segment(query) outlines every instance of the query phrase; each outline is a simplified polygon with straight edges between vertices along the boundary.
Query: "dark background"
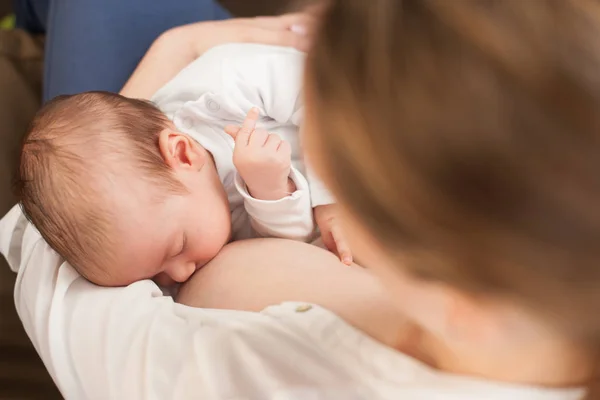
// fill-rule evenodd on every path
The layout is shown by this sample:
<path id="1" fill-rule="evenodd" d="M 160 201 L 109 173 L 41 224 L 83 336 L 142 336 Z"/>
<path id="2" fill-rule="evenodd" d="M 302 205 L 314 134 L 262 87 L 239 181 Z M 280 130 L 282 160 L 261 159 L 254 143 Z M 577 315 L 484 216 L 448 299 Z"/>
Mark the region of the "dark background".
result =
<path id="1" fill-rule="evenodd" d="M 1 18 L 6 15 L 9 14 L 11 7 L 12 0 L 0 0 L 0 18 Z"/>
<path id="2" fill-rule="evenodd" d="M 23 329 L 14 309 L 13 288 L 15 277 L 0 256 L 0 400 L 17 399 L 40 399 L 47 400 L 60 399 L 61 397 L 33 348 Z M 4 182 L 0 190 L 0 197 L 6 197 L 4 191 L 8 173 L 6 166 L 13 163 L 12 157 L 7 155 L 6 148 L 16 143 L 23 127 L 37 107 L 39 96 L 42 55 L 41 49 L 42 41 L 37 41 L 37 51 L 30 60 L 14 59 L 0 51 L 1 62 L 9 65 L 8 71 L 17 71 L 20 82 L 9 82 L 10 90 L 0 90 L 0 115 L 4 115 L 0 122 L 0 180 Z M 270 15 L 286 11 L 295 0 L 222 0 L 221 2 L 236 16 Z M 0 19 L 11 13 L 11 0 L 0 0 Z M 3 199 L 0 218 L 13 200 Z M 35 99 L 28 102 L 21 100 L 26 98 Z M 9 40 L 2 43 L 18 43 Z M 36 44 L 30 46 L 36 49 Z M 13 79 L 8 77 L 0 77 L 6 79 Z M 11 88 L 17 88 L 16 92 Z"/>
<path id="3" fill-rule="evenodd" d="M 220 2 L 237 16 L 244 16 L 267 15 L 280 13 L 286 10 L 293 1 L 289 0 L 220 0 Z M 0 0 L 0 18 L 10 13 L 13 0 Z"/>

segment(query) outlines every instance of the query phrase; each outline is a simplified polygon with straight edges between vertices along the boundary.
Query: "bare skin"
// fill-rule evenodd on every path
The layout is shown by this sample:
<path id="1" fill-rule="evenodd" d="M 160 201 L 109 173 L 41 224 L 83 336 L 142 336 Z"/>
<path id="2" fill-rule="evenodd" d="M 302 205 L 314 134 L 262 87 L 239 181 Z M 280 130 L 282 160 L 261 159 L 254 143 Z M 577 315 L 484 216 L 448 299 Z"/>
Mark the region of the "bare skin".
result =
<path id="1" fill-rule="evenodd" d="M 488 378 L 487 375 L 452 367 L 445 364 L 457 358 L 450 347 L 436 336 L 414 323 L 410 317 L 398 307 L 397 297 L 404 297 L 403 308 L 421 310 L 425 306 L 418 303 L 409 286 L 405 286 L 394 296 L 389 296 L 390 291 L 384 288 L 385 283 L 369 270 L 354 265 L 349 267 L 341 264 L 334 254 L 308 244 L 278 239 L 257 239 L 248 241 L 236 242 L 226 246 L 217 257 L 200 270 L 181 288 L 177 301 L 193 307 L 240 310 L 257 312 L 270 305 L 288 301 L 297 301 L 313 303 L 325 307 L 358 329 L 384 344 L 440 370 L 449 371 L 459 374 Z M 572 387 L 583 381 L 588 374 L 588 364 L 582 361 L 582 355 L 563 345 L 558 346 L 552 341 L 544 341 L 535 348 L 528 342 L 527 353 L 539 355 L 536 359 L 547 358 L 546 354 L 559 356 L 565 363 L 558 365 L 548 362 L 542 367 L 536 362 L 534 367 L 523 361 L 509 369 L 496 371 L 495 380 L 553 387 Z M 493 352 L 490 363 L 494 367 L 502 361 L 502 352 Z M 514 359 L 508 351 L 504 350 L 508 360 Z M 504 345 L 503 341 L 495 340 L 497 346 Z M 551 346 L 554 352 L 545 351 Z M 515 371 L 511 376 L 506 372 Z"/>
<path id="2" fill-rule="evenodd" d="M 259 311 L 268 306 L 286 301 L 299 301 L 317 304 L 327 308 L 349 323 L 382 343 L 405 352 L 414 353 L 408 349 L 414 337 L 414 332 L 395 308 L 378 281 L 369 271 L 354 265 L 349 267 L 342 264 L 334 254 L 308 244 L 280 239 L 257 239 L 232 243 L 224 248 L 217 257 L 195 274 L 180 290 L 177 301 L 194 307 Z"/>

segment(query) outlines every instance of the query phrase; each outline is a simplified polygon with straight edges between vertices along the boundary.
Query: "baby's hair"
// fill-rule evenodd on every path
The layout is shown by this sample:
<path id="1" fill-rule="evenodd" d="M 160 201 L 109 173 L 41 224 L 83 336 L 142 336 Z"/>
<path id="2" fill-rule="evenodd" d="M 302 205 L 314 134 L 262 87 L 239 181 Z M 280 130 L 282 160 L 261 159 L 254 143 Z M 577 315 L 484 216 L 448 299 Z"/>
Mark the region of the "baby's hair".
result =
<path id="1" fill-rule="evenodd" d="M 333 191 L 401 265 L 423 279 L 441 281 L 477 296 L 490 296 L 516 302 L 595 351 L 600 343 L 600 91 L 600 3 L 596 0 L 330 0 L 322 18 L 307 64 L 307 93 L 311 109 L 328 111 L 311 113 L 318 131 L 309 137 L 322 149 L 325 177 Z"/>
<path id="2" fill-rule="evenodd" d="M 24 213 L 36 227 L 49 245 L 60 254 L 85 277 L 98 284 L 106 280 L 102 267 L 111 262 L 111 253 L 106 250 L 115 239 L 108 222 L 119 217 L 112 214 L 110 202 L 98 200 L 110 198 L 106 183 L 121 170 L 129 168 L 136 172 L 140 179 L 146 179 L 159 186 L 164 192 L 185 193 L 185 188 L 174 176 L 164 161 L 159 150 L 158 141 L 159 133 L 170 126 L 168 118 L 150 102 L 106 92 L 88 92 L 83 94 L 59 96 L 45 104 L 35 117 L 23 142 L 15 183 L 15 190 Z"/>

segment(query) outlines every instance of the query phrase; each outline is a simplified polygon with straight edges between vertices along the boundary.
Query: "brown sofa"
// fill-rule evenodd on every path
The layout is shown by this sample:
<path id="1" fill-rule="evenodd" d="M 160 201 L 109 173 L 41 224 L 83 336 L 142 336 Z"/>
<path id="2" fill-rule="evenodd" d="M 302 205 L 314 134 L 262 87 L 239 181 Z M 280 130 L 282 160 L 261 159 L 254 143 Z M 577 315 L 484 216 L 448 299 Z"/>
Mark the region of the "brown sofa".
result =
<path id="1" fill-rule="evenodd" d="M 0 31 L 0 216 L 3 216 L 16 202 L 11 193 L 11 181 L 18 154 L 19 143 L 31 119 L 40 105 L 43 49 L 43 38 L 33 38 L 23 31 Z M 14 274 L 10 272 L 3 258 L 0 257 L 0 399 L 57 399 L 61 398 L 25 333 L 15 312 L 13 297 Z M 291 0 L 223 0 L 222 3 L 237 15 L 244 16 L 273 14 L 285 10 Z"/>
<path id="2" fill-rule="evenodd" d="M 33 38 L 21 31 L 0 31 L 0 215 L 4 215 L 15 203 L 10 188 L 19 142 L 30 120 L 40 104 L 42 67 L 43 43 L 42 38 Z M 4 259 L 0 259 L 0 399 L 46 399 L 61 398 L 29 341 L 14 310 L 13 292 L 14 274 L 9 271 Z"/>

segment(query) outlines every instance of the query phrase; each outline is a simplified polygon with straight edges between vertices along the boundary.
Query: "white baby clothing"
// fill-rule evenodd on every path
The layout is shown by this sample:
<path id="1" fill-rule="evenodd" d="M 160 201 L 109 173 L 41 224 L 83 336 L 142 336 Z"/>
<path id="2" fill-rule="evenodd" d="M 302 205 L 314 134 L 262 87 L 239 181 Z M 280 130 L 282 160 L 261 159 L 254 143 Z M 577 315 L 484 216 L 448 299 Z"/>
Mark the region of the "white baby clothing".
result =
<path id="1" fill-rule="evenodd" d="M 305 55 L 296 49 L 254 44 L 226 44 L 211 49 L 184 69 L 153 96 L 152 100 L 174 123 L 178 130 L 191 136 L 212 154 L 221 180 L 226 190 L 231 207 L 233 239 L 242 239 L 257 236 L 272 236 L 307 241 L 313 236 L 314 228 L 312 207 L 333 202 L 328 193 L 312 176 L 309 183 L 305 177 L 306 170 L 300 148 L 299 129 L 303 111 L 301 93 L 303 68 Z M 252 198 L 232 162 L 234 140 L 224 132 L 224 127 L 230 124 L 241 125 L 252 106 L 260 109 L 260 119 L 257 125 L 289 142 L 292 148 L 292 171 L 290 177 L 296 185 L 296 191 L 285 198 L 275 201 L 263 201 Z"/>
<path id="2" fill-rule="evenodd" d="M 140 281 L 127 287 L 111 288 L 95 286 L 80 276 L 49 247 L 16 205 L 0 222 L 0 252 L 18 275 L 15 290 L 16 307 L 25 329 L 62 394 L 68 400 L 198 399 L 203 400 L 540 400 L 580 400 L 585 392 L 580 389 L 552 389 L 506 384 L 442 373 L 375 341 L 323 308 L 297 303 L 286 303 L 270 307 L 259 313 L 191 308 L 173 302 L 172 298 L 164 296 L 151 280 Z"/>

